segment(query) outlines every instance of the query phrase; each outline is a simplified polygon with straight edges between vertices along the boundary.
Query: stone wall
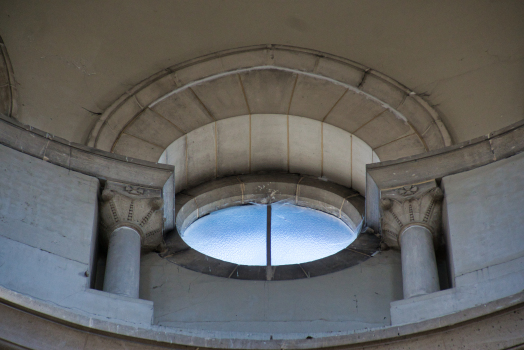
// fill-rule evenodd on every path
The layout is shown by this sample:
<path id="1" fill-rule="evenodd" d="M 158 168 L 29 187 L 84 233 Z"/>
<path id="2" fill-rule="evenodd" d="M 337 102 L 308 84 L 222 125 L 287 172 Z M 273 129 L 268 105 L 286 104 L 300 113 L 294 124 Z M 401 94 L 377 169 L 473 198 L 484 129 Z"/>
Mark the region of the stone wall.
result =
<path id="1" fill-rule="evenodd" d="M 72 309 L 79 313 L 92 317 L 113 318 L 117 322 L 140 323 L 150 324 L 152 313 L 152 306 L 150 302 L 129 300 L 98 291 L 89 289 L 93 272 L 93 262 L 96 244 L 99 181 L 95 178 L 62 168 L 4 146 L 0 144 L 0 172 L 2 181 L 0 185 L 0 288 L 0 297 L 9 290 L 67 309 Z"/>
<path id="2" fill-rule="evenodd" d="M 524 153 L 468 171 L 444 177 L 442 181 L 442 186 L 445 192 L 443 225 L 447 241 L 453 288 L 443 291 L 392 303 L 392 325 L 412 323 L 456 312 L 521 292 L 524 288 L 524 209 Z"/>
<path id="3" fill-rule="evenodd" d="M 402 299 L 402 282 L 400 260 L 400 253 L 393 251 L 386 251 L 378 254 L 359 265 L 334 273 L 313 278 L 287 281 L 245 281 L 207 275 L 182 268 L 152 253 L 142 258 L 140 297 L 154 301 L 154 324 L 178 328 L 215 331 L 275 334 L 308 332 L 330 334 L 388 326 L 390 322 L 389 306 L 391 301 Z"/>

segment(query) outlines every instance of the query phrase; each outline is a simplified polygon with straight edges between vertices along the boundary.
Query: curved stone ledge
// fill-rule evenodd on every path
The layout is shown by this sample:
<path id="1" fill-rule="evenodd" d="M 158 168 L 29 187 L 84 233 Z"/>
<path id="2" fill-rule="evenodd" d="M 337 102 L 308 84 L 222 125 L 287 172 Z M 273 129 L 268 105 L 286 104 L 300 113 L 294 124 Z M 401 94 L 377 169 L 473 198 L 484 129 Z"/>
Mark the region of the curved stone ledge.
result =
<path id="1" fill-rule="evenodd" d="M 389 77 L 354 62 L 321 52 L 280 45 L 263 45 L 220 52 L 176 65 L 168 68 L 143 81 L 128 91 L 104 112 L 93 129 L 88 144 L 104 150 L 149 160 L 156 160 L 167 146 L 188 132 L 221 119 L 250 114 L 283 114 L 300 116 L 318 120 L 338 127 L 352 133 L 371 145 L 381 159 L 387 160 L 440 148 L 452 144 L 449 134 L 435 111 L 417 94 Z"/>
<path id="2" fill-rule="evenodd" d="M 435 180 L 440 181 L 443 177 L 464 172 L 496 162 L 524 152 L 524 119 L 507 127 L 478 138 L 455 145 L 432 151 L 422 154 L 384 162 L 366 165 L 367 180 L 366 189 L 366 225 L 378 232 L 380 228 L 379 219 L 379 203 L 381 191 L 392 190 L 430 182 Z"/>
<path id="3" fill-rule="evenodd" d="M 483 342 L 486 349 L 498 349 L 524 344 L 524 292 L 445 316 L 412 324 L 374 329 L 344 334 L 323 333 L 319 334 L 288 334 L 280 338 L 266 334 L 244 334 L 232 332 L 187 331 L 157 326 L 130 325 L 125 323 L 85 316 L 72 311 L 58 307 L 0 287 L 0 308 L 3 316 L 0 321 L 0 337 L 14 344 L 36 349 L 55 348 L 60 344 L 66 344 L 70 347 L 83 347 L 87 349 L 110 349 L 118 345 L 126 348 L 139 349 L 178 348 L 183 345 L 190 348 L 237 349 L 312 349 L 331 347 L 364 346 L 369 349 L 382 349 L 384 345 L 391 349 L 401 349 L 407 346 L 430 349 L 437 348 L 458 339 L 453 345 L 475 347 Z M 502 335 L 504 340 L 498 339 L 493 342 L 493 337 Z M 33 335 L 30 339 L 24 335 L 29 332 Z"/>
<path id="4" fill-rule="evenodd" d="M 64 168 L 98 178 L 102 180 L 110 180 L 122 183 L 139 185 L 154 188 L 162 188 L 173 173 L 175 167 L 168 165 L 154 163 L 114 154 L 83 145 L 68 141 L 53 135 L 23 124 L 11 118 L 6 117 L 0 114 L 0 144 Z"/>
<path id="5" fill-rule="evenodd" d="M 468 141 L 422 154 L 374 164 L 367 164 L 367 172 L 380 190 L 397 188 L 407 185 L 421 183 L 470 170 L 513 156 L 524 151 L 524 119 L 507 127 Z"/>

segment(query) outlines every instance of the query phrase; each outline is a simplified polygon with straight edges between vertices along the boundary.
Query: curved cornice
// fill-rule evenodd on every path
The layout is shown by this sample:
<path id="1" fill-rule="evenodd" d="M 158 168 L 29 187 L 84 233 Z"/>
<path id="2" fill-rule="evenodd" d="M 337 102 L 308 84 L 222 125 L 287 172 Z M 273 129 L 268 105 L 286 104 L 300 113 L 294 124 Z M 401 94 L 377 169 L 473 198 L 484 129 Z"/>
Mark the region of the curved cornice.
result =
<path id="1" fill-rule="evenodd" d="M 306 117 L 339 127 L 357 136 L 369 144 L 382 160 L 390 160 L 438 149 L 450 145 L 451 141 L 447 130 L 435 111 L 416 93 L 390 78 L 372 69 L 342 58 L 316 51 L 276 45 L 261 45 L 216 53 L 170 67 L 148 78 L 125 93 L 105 111 L 93 129 L 88 144 L 103 150 L 147 160 L 156 161 L 167 146 L 190 131 L 219 120 L 246 114 L 280 114 Z"/>
<path id="2" fill-rule="evenodd" d="M 4 331 L 4 338 L 12 344 L 25 345 L 30 341 L 36 349 L 56 347 L 66 339 L 78 344 L 87 343 L 87 334 L 95 344 L 106 345 L 111 348 L 117 344 L 123 346 L 139 346 L 145 349 L 176 348 L 185 347 L 189 349 L 317 349 L 331 347 L 363 346 L 370 349 L 378 349 L 387 346 L 391 349 L 400 349 L 409 346 L 420 348 L 426 345 L 439 343 L 447 339 L 459 338 L 475 333 L 475 337 L 464 338 L 473 348 L 484 341 L 493 340 L 492 326 L 496 324 L 513 329 L 512 335 L 505 333 L 508 338 L 504 344 L 508 348 L 522 343 L 522 322 L 518 323 L 524 304 L 524 293 L 520 293 L 459 312 L 414 324 L 380 328 L 347 334 L 314 334 L 306 337 L 307 334 L 293 334 L 300 338 L 278 339 L 269 339 L 268 335 L 261 340 L 256 334 L 248 334 L 245 339 L 246 334 L 232 332 L 186 331 L 158 326 L 145 327 L 137 324 L 118 323 L 111 320 L 89 317 L 76 312 L 11 291 L 0 286 L 0 307 L 3 316 L 0 329 Z M 45 329 L 45 332 L 35 332 L 35 329 Z M 32 337 L 27 337 L 27 333 L 32 333 Z M 461 346 L 467 343 L 462 341 Z"/>

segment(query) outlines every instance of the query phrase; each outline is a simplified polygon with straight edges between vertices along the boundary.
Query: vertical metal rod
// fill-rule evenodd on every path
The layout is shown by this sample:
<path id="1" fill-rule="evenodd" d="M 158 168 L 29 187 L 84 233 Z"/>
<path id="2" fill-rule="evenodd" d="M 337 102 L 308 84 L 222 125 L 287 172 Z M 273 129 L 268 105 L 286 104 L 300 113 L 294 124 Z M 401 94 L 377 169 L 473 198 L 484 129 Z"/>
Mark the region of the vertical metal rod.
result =
<path id="1" fill-rule="evenodd" d="M 266 242 L 267 261 L 266 270 L 266 279 L 271 281 L 272 277 L 271 256 L 271 205 L 267 205 L 267 228 L 266 233 L 267 231 Z"/>

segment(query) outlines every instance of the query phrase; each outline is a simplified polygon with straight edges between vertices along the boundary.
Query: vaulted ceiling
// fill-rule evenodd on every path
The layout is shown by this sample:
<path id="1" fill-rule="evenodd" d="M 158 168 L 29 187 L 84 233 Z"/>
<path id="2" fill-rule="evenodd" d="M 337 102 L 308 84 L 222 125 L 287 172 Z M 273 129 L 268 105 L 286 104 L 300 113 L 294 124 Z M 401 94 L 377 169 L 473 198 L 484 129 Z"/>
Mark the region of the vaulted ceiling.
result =
<path id="1" fill-rule="evenodd" d="M 447 128 L 454 142 L 464 141 L 508 125 L 524 118 L 524 1 L 383 1 L 379 0 L 359 1 L 199 1 L 60 1 L 50 2 L 13 0 L 1 2 L 0 11 L 0 33 L 8 50 L 14 70 L 19 94 L 19 119 L 23 122 L 73 141 L 87 143 L 91 131 L 102 113 L 123 94 L 141 81 L 166 68 L 197 57 L 219 51 L 254 45 L 268 44 L 287 45 L 320 51 L 354 61 L 390 77 L 420 95 L 435 109 Z"/>

